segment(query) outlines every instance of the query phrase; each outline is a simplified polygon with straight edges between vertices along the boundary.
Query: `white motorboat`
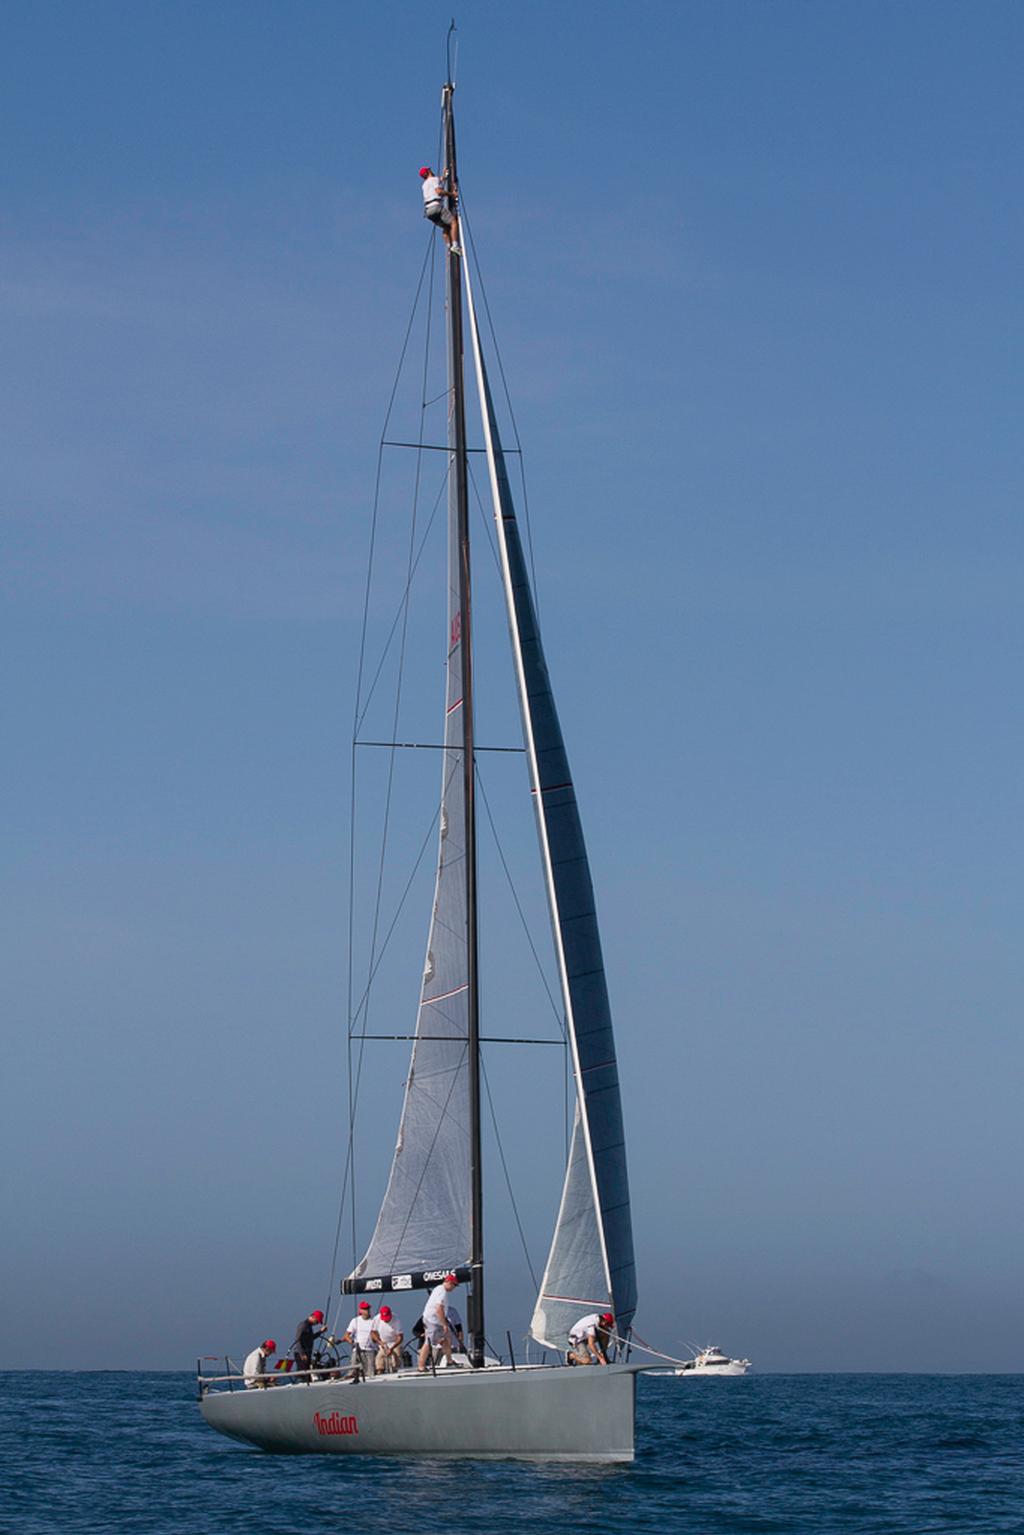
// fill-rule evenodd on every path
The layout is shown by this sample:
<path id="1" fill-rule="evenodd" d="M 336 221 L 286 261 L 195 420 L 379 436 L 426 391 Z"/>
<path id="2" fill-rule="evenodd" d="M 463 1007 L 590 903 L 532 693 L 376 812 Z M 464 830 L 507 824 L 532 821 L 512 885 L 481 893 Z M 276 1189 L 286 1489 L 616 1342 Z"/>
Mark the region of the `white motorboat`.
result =
<path id="1" fill-rule="evenodd" d="M 449 1271 L 469 1287 L 465 1337 L 469 1368 L 411 1370 L 373 1377 L 314 1358 L 314 1370 L 273 1377 L 249 1389 L 237 1372 L 198 1378 L 202 1415 L 215 1430 L 265 1449 L 278 1451 L 627 1461 L 633 1459 L 636 1366 L 622 1357 L 637 1302 L 623 1123 L 614 1041 L 588 857 L 547 665 L 483 352 L 466 231 L 444 246 L 447 375 L 447 440 L 415 442 L 382 442 L 382 448 L 413 449 L 424 476 L 435 475 L 448 502 L 447 606 L 436 629 L 437 658 L 445 667 L 442 740 L 429 744 L 442 763 L 434 893 L 414 1034 L 370 1031 L 365 1001 L 349 1012 L 349 1049 L 375 1048 L 367 1041 L 413 1039 L 398 1136 L 380 1212 L 364 1255 L 342 1282 L 342 1293 L 372 1298 L 432 1289 Z M 541 1363 L 518 1362 L 510 1355 L 499 1365 L 485 1343 L 481 1136 L 481 1045 L 562 1043 L 562 1039 L 492 1039 L 481 1030 L 478 983 L 476 833 L 477 752 L 475 741 L 469 540 L 469 451 L 484 455 L 522 722 L 522 751 L 527 767 L 549 913 L 575 1107 L 566 1166 L 552 1166 L 552 1194 L 561 1180 L 562 1194 L 549 1254 L 530 1324 L 530 1338 L 547 1354 Z M 605 1368 L 569 1368 L 566 1363 L 569 1328 L 588 1312 L 612 1312 L 619 1349 Z M 463 344 L 465 330 L 476 376 L 482 447 L 467 447 Z M 446 198 L 457 188 L 452 72 L 442 92 Z M 360 739 L 367 697 L 360 691 L 352 749 L 387 746 L 392 759 L 406 743 Z M 373 950 L 367 974 L 374 978 L 381 954 Z"/>
<path id="2" fill-rule="evenodd" d="M 697 1351 L 693 1357 L 673 1372 L 678 1377 L 717 1376 L 741 1376 L 746 1374 L 751 1367 L 751 1361 L 747 1359 L 734 1359 L 724 1354 L 718 1345 L 710 1345 Z"/>

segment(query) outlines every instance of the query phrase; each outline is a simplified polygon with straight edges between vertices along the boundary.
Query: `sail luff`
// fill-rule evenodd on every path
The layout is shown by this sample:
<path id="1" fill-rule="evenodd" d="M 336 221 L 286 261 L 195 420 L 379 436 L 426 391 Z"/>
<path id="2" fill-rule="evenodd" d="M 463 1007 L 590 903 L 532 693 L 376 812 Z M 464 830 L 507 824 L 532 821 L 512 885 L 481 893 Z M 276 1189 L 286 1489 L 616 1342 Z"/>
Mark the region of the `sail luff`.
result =
<path id="1" fill-rule="evenodd" d="M 591 1309 L 599 1299 L 614 1311 L 622 1331 L 628 1326 L 635 1308 L 635 1273 L 619 1087 L 606 984 L 589 867 L 563 740 L 551 691 L 486 372 L 467 263 L 466 288 L 478 390 L 512 642 L 556 954 L 573 1058 L 578 1113 L 559 1215 L 533 1325 L 534 1335 L 554 1346 L 563 1346 L 572 1307 Z M 572 1294 L 550 1294 L 549 1277 L 567 1268 L 587 1283 L 570 1287 Z M 585 1155 L 586 1189 L 578 1149 L 581 1137 Z M 599 1122 L 600 1136 L 595 1138 L 594 1119 Z"/>

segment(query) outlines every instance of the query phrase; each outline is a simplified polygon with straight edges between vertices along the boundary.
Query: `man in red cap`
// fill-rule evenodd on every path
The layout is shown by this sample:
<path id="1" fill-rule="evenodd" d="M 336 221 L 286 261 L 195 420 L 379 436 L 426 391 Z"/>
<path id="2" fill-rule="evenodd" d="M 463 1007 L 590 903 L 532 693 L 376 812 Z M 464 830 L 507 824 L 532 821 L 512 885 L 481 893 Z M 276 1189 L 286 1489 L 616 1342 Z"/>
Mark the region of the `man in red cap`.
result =
<path id="1" fill-rule="evenodd" d="M 375 1371 L 379 1374 L 397 1371 L 401 1364 L 403 1339 L 402 1324 L 388 1305 L 382 1304 L 372 1326 L 372 1340 L 376 1347 Z"/>
<path id="2" fill-rule="evenodd" d="M 311 1356 L 314 1339 L 325 1332 L 324 1321 L 324 1313 L 320 1310 L 313 1310 L 299 1325 L 291 1351 L 298 1371 L 310 1371 L 312 1362 Z"/>
<path id="3" fill-rule="evenodd" d="M 454 1273 L 449 1273 L 431 1292 L 423 1311 L 424 1340 L 419 1353 L 418 1366 L 420 1373 L 425 1373 L 433 1347 L 441 1346 L 448 1366 L 460 1368 L 452 1359 L 451 1332 L 447 1316 L 447 1298 L 459 1283 Z"/>
<path id="4" fill-rule="evenodd" d="M 609 1344 L 614 1328 L 614 1317 L 611 1312 L 590 1314 L 580 1319 L 570 1330 L 568 1336 L 569 1346 L 567 1360 L 568 1364 L 583 1365 L 598 1364 L 607 1365 Z"/>
<path id="5" fill-rule="evenodd" d="M 342 1341 L 350 1344 L 351 1350 L 352 1376 L 367 1375 L 372 1358 L 372 1337 L 374 1324 L 371 1315 L 372 1309 L 369 1301 L 364 1300 L 359 1303 L 356 1316 L 352 1318 L 342 1337 Z"/>
<path id="6" fill-rule="evenodd" d="M 420 167 L 424 205 L 424 216 L 439 227 L 451 253 L 462 254 L 459 243 L 459 220 L 453 209 L 457 199 L 457 191 L 447 186 L 448 172 L 444 171 L 441 177 L 435 176 L 429 166 Z"/>
<path id="7" fill-rule="evenodd" d="M 276 1341 L 272 1339 L 265 1340 L 246 1357 L 243 1366 L 243 1372 L 246 1388 L 266 1387 L 269 1383 L 265 1377 L 267 1359 L 276 1351 Z"/>

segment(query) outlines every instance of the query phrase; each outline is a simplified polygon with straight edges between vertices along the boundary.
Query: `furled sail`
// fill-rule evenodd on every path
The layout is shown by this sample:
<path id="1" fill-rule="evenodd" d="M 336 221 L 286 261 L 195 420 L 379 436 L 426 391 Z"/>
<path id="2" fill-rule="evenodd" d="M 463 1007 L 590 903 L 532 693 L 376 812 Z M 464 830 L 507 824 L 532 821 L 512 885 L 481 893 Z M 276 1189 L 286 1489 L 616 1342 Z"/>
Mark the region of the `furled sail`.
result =
<path id="1" fill-rule="evenodd" d="M 348 1289 L 404 1288 L 430 1281 L 431 1272 L 466 1266 L 470 1251 L 468 999 L 467 906 L 463 750 L 463 655 L 459 573 L 460 550 L 454 512 L 449 516 L 447 680 L 438 862 L 434 901 L 411 1063 L 389 1182 L 368 1251 L 346 1283 Z M 449 476 L 449 501 L 455 496 L 454 471 Z"/>
<path id="2" fill-rule="evenodd" d="M 579 814 L 546 663 L 482 351 L 467 263 L 466 281 L 470 323 L 511 634 L 556 951 L 572 1051 L 577 1098 L 577 1113 L 559 1216 L 531 1327 L 532 1336 L 549 1347 L 565 1348 L 569 1327 L 587 1310 L 612 1310 L 620 1335 L 629 1327 L 636 1305 L 636 1283 L 623 1124 L 615 1050 L 592 883 Z"/>

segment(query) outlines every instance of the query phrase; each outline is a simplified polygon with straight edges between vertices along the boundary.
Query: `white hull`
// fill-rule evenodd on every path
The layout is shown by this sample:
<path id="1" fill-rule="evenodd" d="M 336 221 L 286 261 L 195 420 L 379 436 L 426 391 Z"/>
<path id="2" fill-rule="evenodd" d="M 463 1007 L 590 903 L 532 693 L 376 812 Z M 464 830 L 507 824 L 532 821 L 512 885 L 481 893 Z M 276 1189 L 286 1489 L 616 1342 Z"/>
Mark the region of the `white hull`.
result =
<path id="1" fill-rule="evenodd" d="M 614 1365 L 584 1368 L 544 1366 L 439 1372 L 436 1377 L 407 1373 L 367 1380 L 277 1384 L 265 1389 L 206 1392 L 200 1405 L 205 1420 L 220 1432 L 273 1452 L 359 1454 L 627 1462 L 634 1459 L 635 1366 Z"/>
<path id="2" fill-rule="evenodd" d="M 731 1361 L 726 1365 L 702 1365 L 687 1369 L 678 1369 L 673 1373 L 678 1377 L 682 1378 L 695 1377 L 699 1378 L 716 1377 L 732 1377 L 745 1375 L 749 1368 L 748 1364 L 735 1361 Z"/>

